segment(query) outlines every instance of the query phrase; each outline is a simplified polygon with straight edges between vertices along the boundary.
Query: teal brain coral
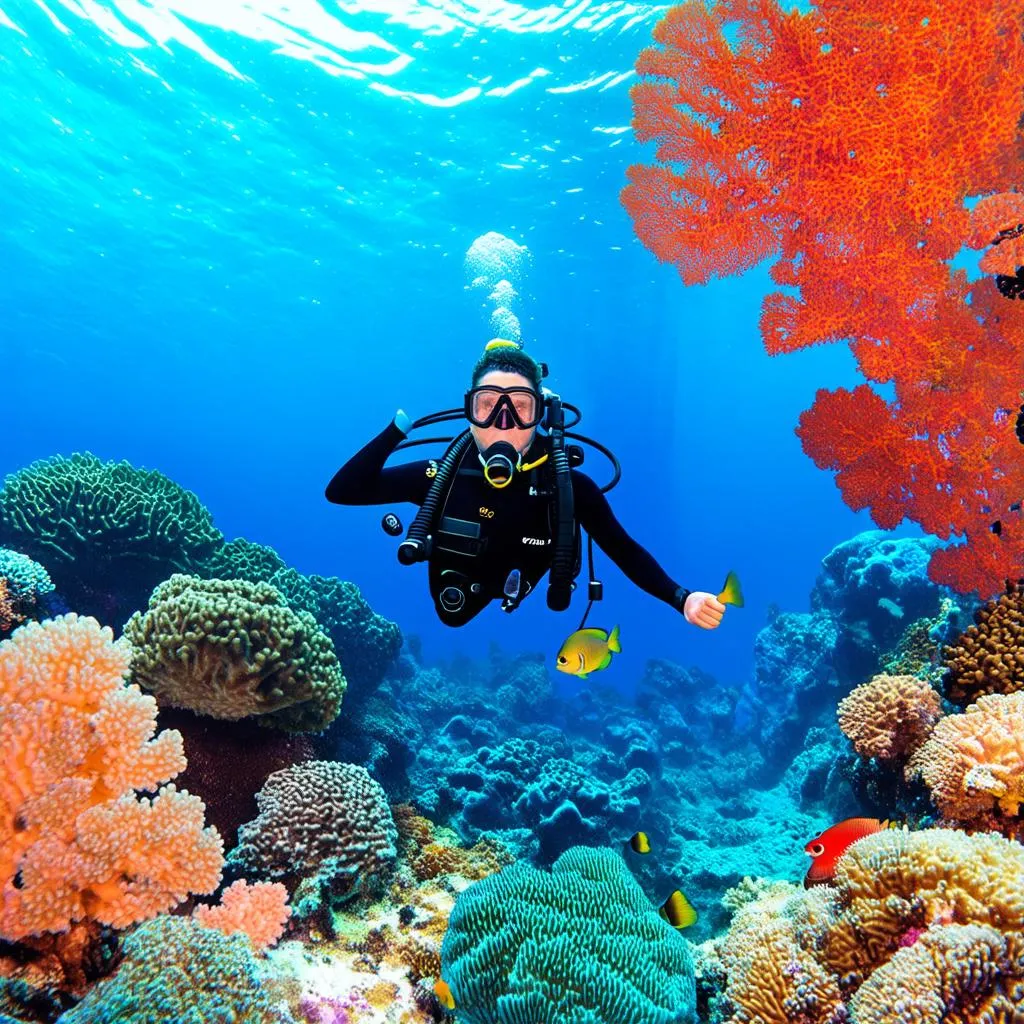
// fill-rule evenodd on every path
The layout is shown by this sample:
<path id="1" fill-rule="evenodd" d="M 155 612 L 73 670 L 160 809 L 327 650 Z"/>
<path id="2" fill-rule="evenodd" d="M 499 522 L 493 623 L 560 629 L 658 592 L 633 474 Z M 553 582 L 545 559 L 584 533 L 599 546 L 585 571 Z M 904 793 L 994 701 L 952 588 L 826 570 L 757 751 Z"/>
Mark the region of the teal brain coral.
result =
<path id="1" fill-rule="evenodd" d="M 452 989 L 460 1022 L 467 1024 L 689 1024 L 695 1020 L 695 973 L 686 940 L 661 919 L 619 855 L 607 849 L 573 847 L 558 858 L 549 874 L 522 861 L 472 885 L 457 898 L 442 947 L 442 975 Z"/>
<path id="2" fill-rule="evenodd" d="M 124 958 L 114 975 L 92 989 L 81 1003 L 60 1017 L 61 1024 L 264 1024 L 295 1024 L 289 1011 L 268 997 L 266 984 L 248 938 L 240 932 L 229 936 L 203 926 L 186 917 L 161 915 L 140 925 L 124 942 Z"/>
<path id="3" fill-rule="evenodd" d="M 158 472 L 140 469 L 127 462 L 104 462 L 88 452 L 40 460 L 6 478 L 0 494 L 0 543 L 40 561 L 75 612 L 94 615 L 106 624 L 121 626 L 125 612 L 144 606 L 152 587 L 176 571 L 198 572 L 223 544 L 223 537 L 197 496 Z"/>

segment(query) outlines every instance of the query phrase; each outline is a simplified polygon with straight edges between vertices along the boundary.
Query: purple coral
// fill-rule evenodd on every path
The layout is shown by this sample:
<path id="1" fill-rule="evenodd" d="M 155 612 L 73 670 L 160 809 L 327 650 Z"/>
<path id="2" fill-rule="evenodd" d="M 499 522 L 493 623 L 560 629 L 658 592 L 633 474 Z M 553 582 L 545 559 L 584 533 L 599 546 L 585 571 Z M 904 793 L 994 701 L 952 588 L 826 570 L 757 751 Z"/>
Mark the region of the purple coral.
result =
<path id="1" fill-rule="evenodd" d="M 310 1024 L 356 1024 L 360 1015 L 371 1010 L 370 1005 L 360 993 L 354 991 L 345 997 L 329 996 L 325 997 L 306 993 L 300 1000 L 299 1008 L 304 1020 Z"/>

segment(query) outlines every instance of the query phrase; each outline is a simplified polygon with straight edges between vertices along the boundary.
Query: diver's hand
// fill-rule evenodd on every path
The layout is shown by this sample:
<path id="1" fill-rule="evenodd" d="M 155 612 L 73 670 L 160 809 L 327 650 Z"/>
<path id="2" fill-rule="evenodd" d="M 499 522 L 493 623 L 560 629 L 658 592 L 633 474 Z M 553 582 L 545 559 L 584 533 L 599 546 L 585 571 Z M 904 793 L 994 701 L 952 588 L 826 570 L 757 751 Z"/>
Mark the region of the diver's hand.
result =
<path id="1" fill-rule="evenodd" d="M 720 624 L 726 607 L 712 593 L 695 591 L 690 593 L 686 598 L 683 608 L 683 615 L 689 623 L 705 629 L 714 629 Z"/>
<path id="2" fill-rule="evenodd" d="M 394 415 L 393 422 L 405 436 L 407 435 L 412 423 L 411 419 L 402 409 L 398 409 Z"/>

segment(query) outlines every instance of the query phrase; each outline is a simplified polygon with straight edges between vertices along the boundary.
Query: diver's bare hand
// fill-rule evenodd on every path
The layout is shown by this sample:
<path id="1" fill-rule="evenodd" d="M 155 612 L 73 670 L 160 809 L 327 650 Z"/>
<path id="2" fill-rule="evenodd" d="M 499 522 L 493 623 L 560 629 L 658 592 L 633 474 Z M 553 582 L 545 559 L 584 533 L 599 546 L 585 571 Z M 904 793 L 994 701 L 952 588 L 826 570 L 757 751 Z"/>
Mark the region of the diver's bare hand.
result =
<path id="1" fill-rule="evenodd" d="M 705 629 L 714 629 L 720 624 L 726 607 L 712 593 L 695 591 L 687 595 L 682 612 L 689 623 Z"/>

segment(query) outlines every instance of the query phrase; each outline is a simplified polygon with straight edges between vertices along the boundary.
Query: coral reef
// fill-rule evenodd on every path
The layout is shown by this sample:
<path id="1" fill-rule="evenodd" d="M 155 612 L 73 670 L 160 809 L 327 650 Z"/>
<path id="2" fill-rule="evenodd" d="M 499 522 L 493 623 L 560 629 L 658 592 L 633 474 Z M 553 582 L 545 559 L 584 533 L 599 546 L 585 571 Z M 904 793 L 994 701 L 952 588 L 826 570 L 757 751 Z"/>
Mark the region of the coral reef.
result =
<path id="1" fill-rule="evenodd" d="M 25 555 L 0 547 L 0 639 L 28 618 L 39 618 L 49 610 L 48 596 L 54 591 L 54 586 L 45 568 Z"/>
<path id="2" fill-rule="evenodd" d="M 944 678 L 946 697 L 963 708 L 981 695 L 993 693 L 1010 693 L 1024 689 L 1024 590 L 1022 582 L 1007 581 L 1004 593 L 975 611 L 973 624 L 943 650 L 944 662 L 947 672 Z"/>
<path id="3" fill-rule="evenodd" d="M 238 932 L 245 935 L 256 950 L 261 950 L 277 942 L 283 933 L 291 911 L 287 904 L 288 893 L 286 887 L 278 882 L 249 884 L 244 880 L 238 880 L 224 890 L 219 903 L 212 905 L 199 905 L 193 909 L 192 918 L 204 927 L 215 928 L 228 935 Z"/>
<path id="4" fill-rule="evenodd" d="M 292 610 L 271 585 L 237 580 L 205 580 L 177 573 L 154 589 L 146 613 L 135 613 L 126 623 L 124 636 L 132 646 L 132 681 L 156 695 L 160 703 L 227 720 L 255 717 L 258 723 L 292 731 L 321 731 L 338 715 L 346 683 L 332 645 L 310 614 Z"/>
<path id="5" fill-rule="evenodd" d="M 15 939 L 42 932 L 63 930 L 76 921 L 91 919 L 120 929 L 178 905 L 191 892 L 211 892 L 219 882 L 223 860 L 221 836 L 203 824 L 203 802 L 165 782 L 185 767 L 180 735 L 171 731 L 156 733 L 156 703 L 133 686 L 123 684 L 129 655 L 96 620 L 72 615 L 22 626 L 0 646 L 0 747 L 4 752 L 4 770 L 0 775 L 0 937 Z M 153 798 L 138 798 L 133 790 L 159 790 Z"/>
<path id="6" fill-rule="evenodd" d="M 89 453 L 76 453 L 67 458 L 60 456 L 38 461 L 6 478 L 0 494 L 0 541 L 45 565 L 55 584 L 75 610 L 120 627 L 131 611 L 144 606 L 151 589 L 174 572 L 200 572 L 224 540 L 198 498 L 160 473 L 138 469 L 127 462 L 103 462 Z"/>
<path id="7" fill-rule="evenodd" d="M 99 983 L 80 1003 L 61 1017 L 61 1024 L 166 1024 L 171 1021 L 244 1021 L 248 1024 L 294 1024 L 287 1006 L 268 997 L 259 964 L 246 937 L 240 934 L 230 936 L 186 918 L 161 915 L 141 926 L 124 941 L 124 956 L 114 976 Z"/>
<path id="8" fill-rule="evenodd" d="M 658 916 L 617 853 L 577 846 L 564 853 L 547 873 L 522 862 L 472 885 L 456 899 L 442 947 L 442 974 L 452 991 L 460 1018 L 472 1024 L 488 1024 L 495 1020 L 529 1020 L 538 1024 L 562 1024 L 568 1022 L 612 1024 L 626 1020 L 641 1020 L 659 1024 L 681 1024 L 695 1020 L 695 989 L 693 968 L 686 940 Z"/>
<path id="9" fill-rule="evenodd" d="M 904 762 L 923 743 L 942 714 L 941 698 L 930 683 L 915 676 L 879 674 L 856 688 L 838 704 L 838 719 L 841 730 L 851 741 L 858 754 L 866 758 Z"/>
<path id="10" fill-rule="evenodd" d="M 238 846 L 228 855 L 229 866 L 248 875 L 280 879 L 292 887 L 304 880 L 307 884 L 295 900 L 295 912 L 306 915 L 314 911 L 300 906 L 302 897 L 332 903 L 370 894 L 385 882 L 395 866 L 397 831 L 382 788 L 361 766 L 328 761 L 308 761 L 271 774 L 256 798 L 260 816 L 240 829 Z"/>

